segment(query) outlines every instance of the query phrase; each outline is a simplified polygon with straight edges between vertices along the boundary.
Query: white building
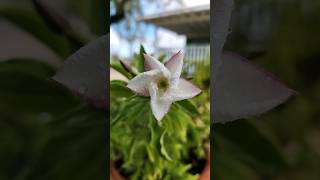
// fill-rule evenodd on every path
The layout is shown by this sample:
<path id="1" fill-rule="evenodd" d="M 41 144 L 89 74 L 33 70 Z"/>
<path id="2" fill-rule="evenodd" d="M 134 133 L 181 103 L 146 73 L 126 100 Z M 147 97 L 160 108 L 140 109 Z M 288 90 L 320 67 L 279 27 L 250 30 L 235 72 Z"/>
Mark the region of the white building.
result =
<path id="1" fill-rule="evenodd" d="M 187 44 L 184 50 L 185 58 L 185 68 L 187 72 L 192 73 L 197 65 L 201 64 L 205 65 L 209 65 L 210 61 L 210 5 L 204 5 L 206 6 L 191 7 L 182 9 L 174 10 L 167 11 L 138 18 L 138 21 L 142 21 L 153 24 L 160 27 L 170 30 L 187 37 Z M 164 53 L 168 55 L 171 55 L 178 50 L 176 49 L 158 49 L 159 53 Z"/>

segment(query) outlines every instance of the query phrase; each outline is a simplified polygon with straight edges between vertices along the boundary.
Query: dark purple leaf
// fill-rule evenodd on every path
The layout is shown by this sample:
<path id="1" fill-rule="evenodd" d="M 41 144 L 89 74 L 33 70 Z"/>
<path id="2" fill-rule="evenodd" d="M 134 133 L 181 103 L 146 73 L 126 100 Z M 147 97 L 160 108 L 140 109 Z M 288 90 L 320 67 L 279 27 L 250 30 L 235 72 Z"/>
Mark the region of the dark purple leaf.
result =
<path id="1" fill-rule="evenodd" d="M 105 35 L 83 47 L 70 57 L 66 61 L 57 73 L 53 78 L 54 79 L 67 87 L 73 92 L 91 104 L 92 104 L 99 108 L 107 108 L 107 71 L 108 51 L 107 46 L 109 42 L 109 35 Z"/>
<path id="2" fill-rule="evenodd" d="M 216 83 L 213 90 L 214 102 L 213 101 L 214 108 L 213 115 L 214 123 L 223 123 L 234 120 L 258 115 L 272 109 L 273 108 L 286 101 L 292 95 L 296 94 L 296 92 L 288 88 L 281 82 L 271 74 L 260 68 L 250 63 L 245 59 L 233 53 L 223 53 L 222 58 L 222 65 L 220 68 L 220 74 L 216 78 Z"/>
<path id="3" fill-rule="evenodd" d="M 45 62 L 56 67 L 60 64 L 61 60 L 53 51 L 44 44 L 35 38 L 30 34 L 24 31 L 15 25 L 5 19 L 1 19 L 0 22 L 0 61 L 14 59 L 19 58 L 28 59 L 32 59 L 40 61 Z"/>
<path id="4" fill-rule="evenodd" d="M 213 111 L 212 111 L 214 115 L 211 119 L 212 123 L 216 122 L 218 117 L 216 117 L 217 112 L 216 111 L 216 106 L 218 106 L 214 103 L 217 102 L 217 96 L 215 91 L 217 83 L 217 77 L 219 76 L 220 72 L 219 70 L 221 65 L 221 54 L 228 35 L 230 21 L 234 3 L 233 0 L 215 0 L 213 3 L 213 15 L 211 21 L 212 26 L 212 30 L 210 35 L 212 39 L 211 48 L 211 52 L 210 52 L 212 60 L 211 67 L 211 83 L 213 86 L 212 91 L 212 97 L 213 101 L 211 104 Z"/>
<path id="5" fill-rule="evenodd" d="M 258 115 L 271 109 L 282 103 L 295 93 L 284 85 L 272 75 L 257 67 L 251 64 L 242 57 L 232 54 L 222 54 L 223 47 L 226 41 L 230 29 L 229 25 L 234 4 L 233 0 L 216 0 L 214 3 L 212 24 L 213 32 L 211 35 L 213 39 L 212 53 L 213 87 L 212 91 L 213 101 L 213 117 L 212 122 L 217 123 L 223 123 L 234 120 Z"/>
<path id="6" fill-rule="evenodd" d="M 229 32 L 229 25 L 233 8 L 234 4 L 233 0 L 215 0 L 213 6 L 212 30 L 212 32 L 211 36 L 213 41 L 212 46 L 212 50 L 211 54 L 213 63 L 212 62 L 213 68 L 213 72 L 215 76 L 218 72 L 217 70 L 220 64 L 222 50 Z"/>

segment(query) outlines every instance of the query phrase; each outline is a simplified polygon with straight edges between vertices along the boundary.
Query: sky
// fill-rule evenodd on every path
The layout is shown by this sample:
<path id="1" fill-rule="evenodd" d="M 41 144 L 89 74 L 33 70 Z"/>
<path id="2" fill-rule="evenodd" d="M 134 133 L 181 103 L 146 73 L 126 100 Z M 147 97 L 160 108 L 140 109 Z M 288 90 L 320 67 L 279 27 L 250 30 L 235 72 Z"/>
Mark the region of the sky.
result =
<path id="1" fill-rule="evenodd" d="M 156 42 L 158 48 L 175 49 L 182 49 L 186 44 L 186 38 L 184 35 L 180 35 L 172 31 L 154 26 L 149 24 L 143 24 L 143 36 L 139 38 L 135 39 L 130 42 L 124 38 L 120 36 L 122 26 L 117 24 L 110 26 L 110 46 L 111 56 L 116 55 L 122 59 L 129 59 L 133 53 L 138 51 L 140 44 L 144 44 L 143 45 L 148 53 L 155 53 L 156 49 L 154 46 L 155 42 Z M 147 15 L 159 13 L 165 11 L 184 8 L 199 6 L 207 4 L 210 4 L 210 0 L 183 0 L 183 6 L 173 1 L 167 0 L 162 0 L 171 2 L 163 9 L 158 8 L 155 4 L 152 4 L 144 0 L 141 0 L 143 14 Z"/>

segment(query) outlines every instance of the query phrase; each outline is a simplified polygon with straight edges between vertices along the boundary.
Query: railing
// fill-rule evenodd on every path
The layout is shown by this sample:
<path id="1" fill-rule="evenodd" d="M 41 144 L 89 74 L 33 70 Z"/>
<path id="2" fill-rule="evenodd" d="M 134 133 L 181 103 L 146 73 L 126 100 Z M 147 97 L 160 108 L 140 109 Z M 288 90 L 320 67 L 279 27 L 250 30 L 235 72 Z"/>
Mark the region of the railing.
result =
<path id="1" fill-rule="evenodd" d="M 200 66 L 209 66 L 210 64 L 210 45 L 208 44 L 189 44 L 191 45 L 187 45 L 184 49 L 181 49 L 183 53 L 184 55 L 184 73 L 191 75 L 195 72 L 196 68 Z M 158 51 L 158 55 L 164 54 L 168 57 L 172 56 L 172 55 L 180 50 L 180 49 L 161 49 L 159 50 Z"/>

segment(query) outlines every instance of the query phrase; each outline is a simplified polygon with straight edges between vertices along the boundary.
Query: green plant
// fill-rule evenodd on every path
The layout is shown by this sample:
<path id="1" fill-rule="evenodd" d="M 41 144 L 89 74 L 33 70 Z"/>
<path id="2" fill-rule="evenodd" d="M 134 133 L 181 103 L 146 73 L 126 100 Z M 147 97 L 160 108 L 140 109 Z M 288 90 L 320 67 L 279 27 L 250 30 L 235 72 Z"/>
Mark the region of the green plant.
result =
<path id="1" fill-rule="evenodd" d="M 111 98 L 111 129 L 110 137 L 111 151 L 111 158 L 117 167 L 124 176 L 130 177 L 130 179 L 196 179 L 201 171 L 201 165 L 205 165 L 200 161 L 206 158 L 206 153 L 205 148 L 209 141 L 209 122 L 209 104 L 208 91 L 206 90 L 199 96 L 192 100 L 187 100 L 179 101 L 173 104 L 168 114 L 159 122 L 153 117 L 149 102 L 149 98 L 135 95 L 131 90 L 126 87 L 126 82 L 115 80 L 110 82 Z M 130 68 L 142 72 L 144 60 L 143 56 L 144 50 L 142 46 L 140 53 L 135 55 L 133 61 L 134 66 Z M 128 68 L 124 66 L 117 66 L 120 71 L 130 79 L 133 77 L 128 75 Z M 196 107 L 193 103 L 197 103 L 197 99 L 203 99 L 202 103 L 198 103 Z"/>

